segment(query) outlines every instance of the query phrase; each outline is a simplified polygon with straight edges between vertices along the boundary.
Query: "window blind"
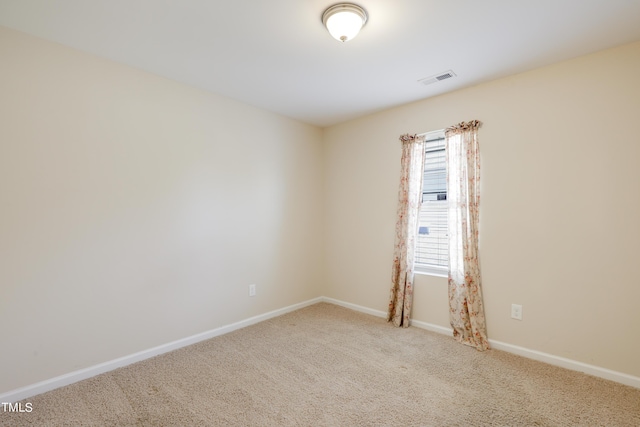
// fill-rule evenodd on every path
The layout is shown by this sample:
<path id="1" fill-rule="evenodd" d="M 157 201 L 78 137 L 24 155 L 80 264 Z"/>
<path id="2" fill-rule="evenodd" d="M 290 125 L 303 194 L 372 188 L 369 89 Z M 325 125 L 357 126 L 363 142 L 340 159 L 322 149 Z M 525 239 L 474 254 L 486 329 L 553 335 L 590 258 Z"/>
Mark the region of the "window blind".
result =
<path id="1" fill-rule="evenodd" d="M 423 181 L 423 197 L 419 217 L 419 230 L 416 245 L 415 262 L 429 267 L 448 267 L 448 244 L 446 170 L 445 142 L 443 136 L 435 139 L 428 139 L 425 144 L 425 165 Z"/>

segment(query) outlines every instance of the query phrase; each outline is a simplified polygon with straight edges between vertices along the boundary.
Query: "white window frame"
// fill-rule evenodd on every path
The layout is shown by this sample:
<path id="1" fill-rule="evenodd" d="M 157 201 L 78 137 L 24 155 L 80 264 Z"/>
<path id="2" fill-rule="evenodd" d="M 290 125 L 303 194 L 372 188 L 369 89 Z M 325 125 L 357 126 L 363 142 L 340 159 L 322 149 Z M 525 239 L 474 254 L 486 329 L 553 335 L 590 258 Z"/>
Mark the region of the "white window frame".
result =
<path id="1" fill-rule="evenodd" d="M 415 273 L 428 275 L 440 277 L 448 277 L 448 266 L 441 266 L 429 264 L 423 264 L 415 262 L 414 265 L 414 271 Z M 421 134 L 420 136 L 424 136 L 426 141 L 443 138 L 445 138 L 444 129 L 442 129 Z M 416 234 L 418 234 L 418 230 L 416 230 Z M 420 179 L 424 179 L 424 175 L 423 177 Z"/>

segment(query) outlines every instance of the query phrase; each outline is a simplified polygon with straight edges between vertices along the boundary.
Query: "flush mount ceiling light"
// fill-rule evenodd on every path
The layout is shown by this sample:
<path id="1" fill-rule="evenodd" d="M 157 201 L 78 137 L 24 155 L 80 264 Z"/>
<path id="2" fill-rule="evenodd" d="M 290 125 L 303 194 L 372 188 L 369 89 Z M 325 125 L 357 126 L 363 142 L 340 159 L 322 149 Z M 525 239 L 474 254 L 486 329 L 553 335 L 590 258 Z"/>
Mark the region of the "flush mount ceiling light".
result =
<path id="1" fill-rule="evenodd" d="M 356 36 L 367 21 L 367 14 L 365 10 L 359 6 L 349 3 L 340 3 L 332 6 L 325 10 L 322 16 L 322 22 L 333 37 L 339 41 L 345 42 L 350 40 Z"/>

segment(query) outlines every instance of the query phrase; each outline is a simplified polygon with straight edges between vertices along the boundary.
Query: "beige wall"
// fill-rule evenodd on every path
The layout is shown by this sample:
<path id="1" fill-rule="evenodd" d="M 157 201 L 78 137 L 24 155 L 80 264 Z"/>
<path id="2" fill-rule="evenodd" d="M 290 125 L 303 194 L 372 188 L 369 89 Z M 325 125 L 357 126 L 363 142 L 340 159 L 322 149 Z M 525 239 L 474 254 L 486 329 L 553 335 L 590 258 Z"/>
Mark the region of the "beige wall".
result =
<path id="1" fill-rule="evenodd" d="M 0 27 L 0 323 L 2 330 L 0 357 L 0 393 L 143 350 L 321 295 L 321 232 L 322 154 L 320 129 L 26 35 Z M 248 284 L 257 283 L 257 297 L 248 298 Z"/>
<path id="2" fill-rule="evenodd" d="M 488 332 L 492 339 L 640 377 L 640 277 L 637 270 L 640 253 L 640 134 L 637 127 L 640 116 L 640 43 L 635 43 L 375 114 L 324 130 L 325 190 L 326 296 L 380 310 L 386 310 L 390 282 L 400 150 L 398 136 L 404 133 L 419 133 L 443 128 L 464 120 L 479 119 L 485 123 L 480 132 L 482 169 L 481 254 Z M 448 327 L 446 279 L 418 275 L 415 288 L 414 319 Z M 510 303 L 523 304 L 523 321 L 510 319 Z"/>

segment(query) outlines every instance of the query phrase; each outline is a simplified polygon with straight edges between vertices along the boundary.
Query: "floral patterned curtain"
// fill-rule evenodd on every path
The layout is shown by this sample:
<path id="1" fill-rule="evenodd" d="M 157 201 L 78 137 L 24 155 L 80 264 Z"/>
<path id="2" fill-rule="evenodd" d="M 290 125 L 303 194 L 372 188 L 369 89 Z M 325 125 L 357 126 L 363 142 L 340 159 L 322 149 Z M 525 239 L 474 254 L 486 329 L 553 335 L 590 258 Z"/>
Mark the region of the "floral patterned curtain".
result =
<path id="1" fill-rule="evenodd" d="M 413 291 L 414 269 L 414 253 L 418 227 L 419 210 L 422 199 L 422 193 L 425 147 L 424 137 L 413 135 L 402 135 L 400 139 L 402 146 L 400 187 L 398 194 L 398 202 L 394 258 L 392 272 L 392 285 L 387 317 L 387 321 L 392 321 L 395 326 L 402 327 L 408 327 L 411 310 Z"/>
<path id="2" fill-rule="evenodd" d="M 476 120 L 451 126 L 445 130 L 447 165 L 447 182 L 449 245 L 449 264 L 448 287 L 450 311 L 450 320 L 454 336 L 459 342 L 472 346 L 481 351 L 489 349 L 483 305 L 478 250 L 478 235 L 480 188 L 480 161 L 477 131 L 481 124 Z"/>

